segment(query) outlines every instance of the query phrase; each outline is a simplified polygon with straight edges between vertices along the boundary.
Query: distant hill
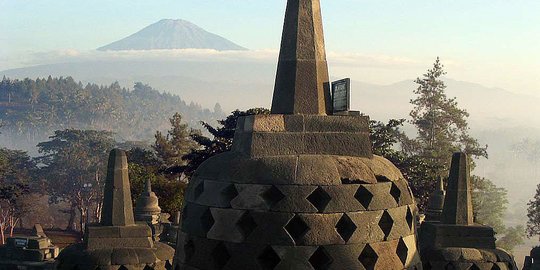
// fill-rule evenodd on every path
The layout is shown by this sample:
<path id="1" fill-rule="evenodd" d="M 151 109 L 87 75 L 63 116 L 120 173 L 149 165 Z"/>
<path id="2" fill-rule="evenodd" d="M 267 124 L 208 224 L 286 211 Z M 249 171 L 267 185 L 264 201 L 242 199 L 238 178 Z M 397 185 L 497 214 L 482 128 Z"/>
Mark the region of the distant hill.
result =
<path id="1" fill-rule="evenodd" d="M 190 22 L 183 20 L 179 20 L 163 19 L 125 38 L 99 48 L 97 49 L 101 51 L 138 50 L 173 49 L 212 49 L 220 51 L 231 50 L 246 50 L 246 49 L 218 35 L 209 32 Z"/>
<path id="2" fill-rule="evenodd" d="M 29 79 L 19 80 L 3 79 L 0 83 L 0 122 L 3 126 L 1 130 L 1 141 L 3 146 L 17 146 L 13 148 L 31 149 L 39 142 L 44 140 L 56 130 L 69 128 L 105 130 L 114 132 L 119 141 L 152 141 L 156 130 L 164 131 L 170 128 L 170 124 L 168 120 L 174 113 L 178 112 L 183 116 L 183 120 L 192 127 L 202 129 L 198 121 L 206 121 L 214 124 L 216 120 L 222 119 L 226 116 L 217 105 L 213 111 L 206 109 L 195 103 L 187 103 L 178 96 L 166 93 L 161 93 L 147 85 L 137 82 L 132 89 L 122 88 L 117 82 L 106 86 L 100 86 L 96 84 L 88 84 L 84 85 L 70 77 L 64 78 L 54 78 L 50 77 L 35 80 Z"/>

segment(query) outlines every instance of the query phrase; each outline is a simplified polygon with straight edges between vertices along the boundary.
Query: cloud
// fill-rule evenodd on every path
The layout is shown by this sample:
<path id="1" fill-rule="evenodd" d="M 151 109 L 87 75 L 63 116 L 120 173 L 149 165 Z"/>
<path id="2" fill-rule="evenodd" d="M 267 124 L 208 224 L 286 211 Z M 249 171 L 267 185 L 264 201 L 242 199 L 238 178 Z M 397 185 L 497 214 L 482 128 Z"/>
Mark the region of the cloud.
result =
<path id="1" fill-rule="evenodd" d="M 26 57 L 18 58 L 19 62 L 18 66 L 31 66 L 49 64 L 73 62 L 100 61 L 182 61 L 192 61 L 213 62 L 217 61 L 238 62 L 257 62 L 273 64 L 277 62 L 279 51 L 274 49 L 270 49 L 243 51 L 219 51 L 208 49 L 177 49 L 173 50 L 121 51 L 81 51 L 73 49 L 67 49 L 67 50 L 33 53 L 26 54 Z M 393 69 L 400 68 L 415 67 L 420 65 L 425 66 L 425 62 L 403 57 L 399 57 L 384 55 L 373 55 L 356 53 L 338 52 L 327 52 L 327 58 L 331 65 L 335 65 L 345 67 L 355 67 L 388 68 Z"/>

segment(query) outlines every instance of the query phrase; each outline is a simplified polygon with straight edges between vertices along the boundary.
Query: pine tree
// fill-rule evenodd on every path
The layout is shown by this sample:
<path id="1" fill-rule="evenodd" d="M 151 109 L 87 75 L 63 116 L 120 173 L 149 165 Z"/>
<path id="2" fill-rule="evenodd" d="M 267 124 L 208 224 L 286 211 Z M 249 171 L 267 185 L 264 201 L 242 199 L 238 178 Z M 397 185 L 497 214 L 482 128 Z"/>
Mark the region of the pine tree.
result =
<path id="1" fill-rule="evenodd" d="M 156 152 L 157 156 L 161 159 L 166 167 L 174 167 L 183 166 L 187 163 L 182 158 L 196 147 L 196 143 L 192 140 L 190 136 L 192 132 L 189 128 L 187 124 L 182 123 L 182 117 L 179 113 L 175 113 L 169 120 L 172 128 L 165 135 L 158 131 L 155 136 L 155 141 L 153 148 Z"/>

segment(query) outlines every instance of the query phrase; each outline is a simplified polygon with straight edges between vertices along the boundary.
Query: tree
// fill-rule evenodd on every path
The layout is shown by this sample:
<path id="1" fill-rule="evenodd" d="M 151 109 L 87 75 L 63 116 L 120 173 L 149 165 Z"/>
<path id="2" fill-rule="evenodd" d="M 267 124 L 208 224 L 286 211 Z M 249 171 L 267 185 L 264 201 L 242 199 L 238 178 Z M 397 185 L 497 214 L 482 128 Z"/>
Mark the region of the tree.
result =
<path id="1" fill-rule="evenodd" d="M 30 193 L 32 183 L 30 180 L 36 169 L 35 163 L 30 158 L 26 152 L 16 150 L 12 150 L 4 148 L 0 148 L 0 242 L 4 243 L 5 232 L 9 230 L 9 235 L 13 236 L 13 230 L 20 222 L 21 217 L 30 210 L 24 199 L 26 195 Z"/>
<path id="2" fill-rule="evenodd" d="M 195 171 L 204 161 L 213 156 L 230 150 L 233 143 L 234 135 L 237 124 L 238 118 L 244 116 L 263 114 L 270 114 L 270 110 L 263 108 L 253 108 L 246 111 L 235 110 L 224 119 L 218 121 L 220 126 L 214 127 L 206 122 L 200 122 L 203 126 L 213 137 L 212 139 L 203 135 L 201 132 L 192 132 L 191 137 L 200 147 L 194 149 L 183 158 L 188 162 L 186 166 L 181 168 L 177 168 L 178 170 L 182 170 L 186 175 L 191 176 Z"/>
<path id="3" fill-rule="evenodd" d="M 537 187 L 536 192 L 533 199 L 531 199 L 528 203 L 527 215 L 528 219 L 527 224 L 527 235 L 529 238 L 535 236 L 540 236 L 540 183 Z"/>
<path id="4" fill-rule="evenodd" d="M 82 232 L 86 223 L 93 220 L 98 221 L 101 211 L 103 190 L 108 154 L 115 144 L 111 132 L 104 131 L 67 129 L 56 131 L 49 141 L 38 143 L 38 151 L 43 155 L 37 158 L 41 165 L 40 173 L 44 177 L 47 190 L 52 204 L 61 201 L 67 202 L 71 205 L 68 229 L 74 229 L 75 210 L 79 211 L 79 227 Z M 92 217 L 90 211 L 93 207 Z"/>
<path id="5" fill-rule="evenodd" d="M 412 119 L 411 122 L 417 129 L 418 135 L 413 141 L 414 145 L 410 149 L 417 154 L 425 158 L 434 165 L 440 166 L 440 173 L 444 173 L 449 169 L 450 158 L 452 153 L 458 151 L 462 151 L 475 158 L 482 157 L 487 158 L 487 146 L 481 147 L 477 140 L 471 137 L 468 133 L 468 126 L 467 119 L 469 115 L 466 110 L 459 108 L 456 98 L 448 98 L 445 92 L 446 86 L 441 77 L 447 75 L 439 58 L 437 58 L 432 68 L 427 71 L 422 78 L 417 78 L 414 82 L 418 84 L 418 88 L 413 93 L 417 96 L 410 101 L 414 107 L 410 114 Z"/>
<path id="6" fill-rule="evenodd" d="M 158 197 L 160 206 L 163 212 L 173 214 L 180 210 L 182 207 L 186 183 L 175 179 L 169 179 L 162 174 L 161 169 L 163 165 L 160 160 L 153 151 L 147 150 L 140 148 L 133 148 L 127 152 L 129 164 L 129 173 L 131 185 L 132 197 L 134 204 L 142 192 L 143 192 L 146 180 L 149 179 L 152 184 L 152 189 Z"/>
<path id="7" fill-rule="evenodd" d="M 169 120 L 172 128 L 164 136 L 161 132 L 157 131 L 155 137 L 155 142 L 152 148 L 156 151 L 157 157 L 161 159 L 164 165 L 168 168 L 182 166 L 186 163 L 182 158 L 197 146 L 190 136 L 192 132 L 188 127 L 187 124 L 182 123 L 182 118 L 179 113 L 175 113 Z M 178 176 L 174 174 L 171 176 L 175 177 Z"/>
<path id="8" fill-rule="evenodd" d="M 508 228 L 506 229 L 503 237 L 496 241 L 497 248 L 498 247 L 502 248 L 510 252 L 513 252 L 514 248 L 524 243 L 525 235 L 525 229 L 523 225 L 516 225 L 518 226 Z"/>

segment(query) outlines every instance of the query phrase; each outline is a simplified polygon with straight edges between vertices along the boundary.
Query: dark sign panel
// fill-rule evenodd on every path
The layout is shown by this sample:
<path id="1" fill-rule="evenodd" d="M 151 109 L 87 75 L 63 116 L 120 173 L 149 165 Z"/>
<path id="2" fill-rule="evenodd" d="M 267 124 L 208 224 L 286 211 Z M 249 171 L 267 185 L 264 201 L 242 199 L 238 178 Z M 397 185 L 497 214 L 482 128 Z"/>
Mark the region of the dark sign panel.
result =
<path id="1" fill-rule="evenodd" d="M 333 112 L 341 112 L 350 110 L 350 79 L 346 78 L 332 83 L 332 94 L 333 108 Z"/>

